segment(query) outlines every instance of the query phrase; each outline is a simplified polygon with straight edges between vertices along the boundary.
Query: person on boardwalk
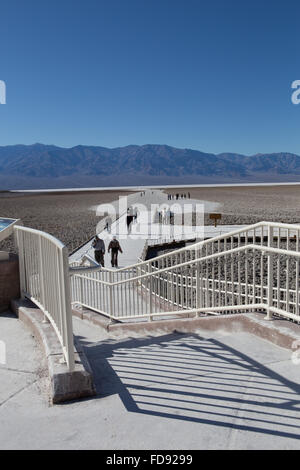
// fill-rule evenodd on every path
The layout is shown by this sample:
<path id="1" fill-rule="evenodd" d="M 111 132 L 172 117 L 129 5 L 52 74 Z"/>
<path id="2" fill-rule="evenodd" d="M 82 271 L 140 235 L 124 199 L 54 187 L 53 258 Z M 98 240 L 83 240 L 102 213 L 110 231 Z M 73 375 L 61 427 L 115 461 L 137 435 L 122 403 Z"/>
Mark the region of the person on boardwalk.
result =
<path id="1" fill-rule="evenodd" d="M 112 220 L 109 216 L 106 220 L 106 223 L 105 228 L 109 234 L 111 231 Z"/>
<path id="2" fill-rule="evenodd" d="M 127 232 L 130 233 L 131 233 L 131 226 L 134 219 L 133 211 L 132 207 L 131 207 L 127 209 L 127 216 L 126 220 L 127 226 Z"/>
<path id="3" fill-rule="evenodd" d="M 123 253 L 122 249 L 115 235 L 108 246 L 108 252 L 112 251 L 111 252 L 111 263 L 112 267 L 118 267 L 118 254 L 119 250 L 122 254 Z"/>
<path id="4" fill-rule="evenodd" d="M 94 252 L 95 259 L 103 268 L 104 266 L 104 262 L 105 246 L 104 241 L 97 236 L 99 235 L 96 235 L 92 243 L 92 247 L 93 247 L 95 251 Z"/>

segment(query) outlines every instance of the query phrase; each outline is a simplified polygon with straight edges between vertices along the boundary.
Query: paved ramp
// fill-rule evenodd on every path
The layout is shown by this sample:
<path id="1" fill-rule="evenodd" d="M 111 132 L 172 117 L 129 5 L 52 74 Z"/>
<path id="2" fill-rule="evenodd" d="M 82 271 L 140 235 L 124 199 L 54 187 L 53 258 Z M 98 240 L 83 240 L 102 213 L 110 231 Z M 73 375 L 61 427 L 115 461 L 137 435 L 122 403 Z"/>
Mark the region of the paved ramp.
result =
<path id="1" fill-rule="evenodd" d="M 26 366 L 24 353 L 33 341 L 25 326 L 20 326 L 17 319 L 9 318 L 6 327 L 1 328 L 1 338 L 8 344 L 8 363 L 0 368 L 0 431 L 0 449 L 154 449 L 300 449 L 300 410 L 299 403 L 300 379 L 299 366 L 292 363 L 291 352 L 246 333 L 231 334 L 199 331 L 194 334 L 165 334 L 161 332 L 156 335 L 125 338 L 111 338 L 99 328 L 90 325 L 79 319 L 74 319 L 75 332 L 83 341 L 95 375 L 98 395 L 91 399 L 50 407 L 45 396 L 41 395 L 43 381 L 38 372 L 40 361 L 39 357 L 30 356 L 30 364 Z"/>

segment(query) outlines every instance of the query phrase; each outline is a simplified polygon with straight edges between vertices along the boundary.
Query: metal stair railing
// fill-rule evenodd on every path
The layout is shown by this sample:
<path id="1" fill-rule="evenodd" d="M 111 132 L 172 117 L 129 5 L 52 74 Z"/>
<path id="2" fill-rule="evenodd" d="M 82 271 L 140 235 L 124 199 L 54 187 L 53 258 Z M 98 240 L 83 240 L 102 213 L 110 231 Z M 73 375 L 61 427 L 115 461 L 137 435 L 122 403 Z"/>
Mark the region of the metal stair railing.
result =
<path id="1" fill-rule="evenodd" d="M 267 222 L 261 222 L 212 239 L 203 241 L 134 265 L 116 270 L 102 269 L 86 275 L 82 274 L 72 276 L 72 292 L 73 300 L 115 319 L 123 319 L 148 317 L 150 321 L 156 316 L 179 315 L 190 313 L 214 313 L 263 309 L 267 311 L 267 317 L 271 318 L 273 313 L 298 321 L 299 317 L 299 238 L 300 226 Z"/>
<path id="2" fill-rule="evenodd" d="M 41 309 L 44 314 L 46 319 L 51 323 L 56 334 L 61 344 L 63 355 L 70 371 L 74 370 L 75 364 L 72 319 L 68 253 L 66 246 L 54 237 L 44 232 L 21 226 L 14 226 L 14 232 L 16 245 L 18 249 L 19 260 L 21 297 L 30 299 L 33 302 Z"/>

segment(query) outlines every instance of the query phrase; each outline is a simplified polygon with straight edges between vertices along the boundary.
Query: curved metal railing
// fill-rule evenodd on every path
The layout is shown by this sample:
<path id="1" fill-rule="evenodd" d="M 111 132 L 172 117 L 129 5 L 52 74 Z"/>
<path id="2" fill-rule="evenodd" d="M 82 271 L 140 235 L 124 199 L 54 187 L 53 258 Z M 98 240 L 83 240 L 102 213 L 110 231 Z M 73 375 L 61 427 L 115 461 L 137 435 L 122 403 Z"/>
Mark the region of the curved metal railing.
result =
<path id="1" fill-rule="evenodd" d="M 228 312 L 263 309 L 267 311 L 268 319 L 274 313 L 299 322 L 299 244 L 300 226 L 267 222 L 261 222 L 214 238 L 197 243 L 127 267 L 116 270 L 105 268 L 89 274 L 80 274 L 72 276 L 72 300 L 115 319 L 124 319 L 174 315 Z"/>
<path id="2" fill-rule="evenodd" d="M 16 244 L 18 248 L 20 272 L 20 280 L 21 296 L 29 299 L 35 303 L 43 312 L 45 316 L 51 323 L 62 346 L 62 351 L 70 371 L 74 369 L 74 350 L 69 272 L 68 250 L 61 242 L 54 237 L 44 232 L 29 228 L 20 226 L 14 226 Z"/>

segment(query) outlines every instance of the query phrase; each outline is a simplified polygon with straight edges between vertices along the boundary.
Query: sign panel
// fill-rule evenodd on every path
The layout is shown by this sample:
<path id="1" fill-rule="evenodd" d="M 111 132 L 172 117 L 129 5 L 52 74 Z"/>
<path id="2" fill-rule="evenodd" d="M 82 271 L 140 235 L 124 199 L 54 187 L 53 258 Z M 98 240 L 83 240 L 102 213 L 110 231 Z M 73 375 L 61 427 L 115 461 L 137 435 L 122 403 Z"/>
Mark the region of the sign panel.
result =
<path id="1" fill-rule="evenodd" d="M 214 220 L 215 222 L 215 228 L 217 225 L 217 220 L 220 220 L 222 218 L 222 214 L 218 213 L 211 213 L 210 215 L 209 213 L 209 218 Z"/>
<path id="2" fill-rule="evenodd" d="M 222 215 L 223 214 L 214 213 L 210 213 L 212 214 L 209 214 L 210 219 L 221 219 Z"/>
<path id="3" fill-rule="evenodd" d="M 11 235 L 13 227 L 19 220 L 19 219 L 0 218 L 0 241 L 4 240 L 6 238 Z"/>
<path id="4" fill-rule="evenodd" d="M 0 218 L 0 231 L 2 231 L 9 227 L 12 224 L 17 220 L 15 219 L 10 219 L 4 218 Z"/>

